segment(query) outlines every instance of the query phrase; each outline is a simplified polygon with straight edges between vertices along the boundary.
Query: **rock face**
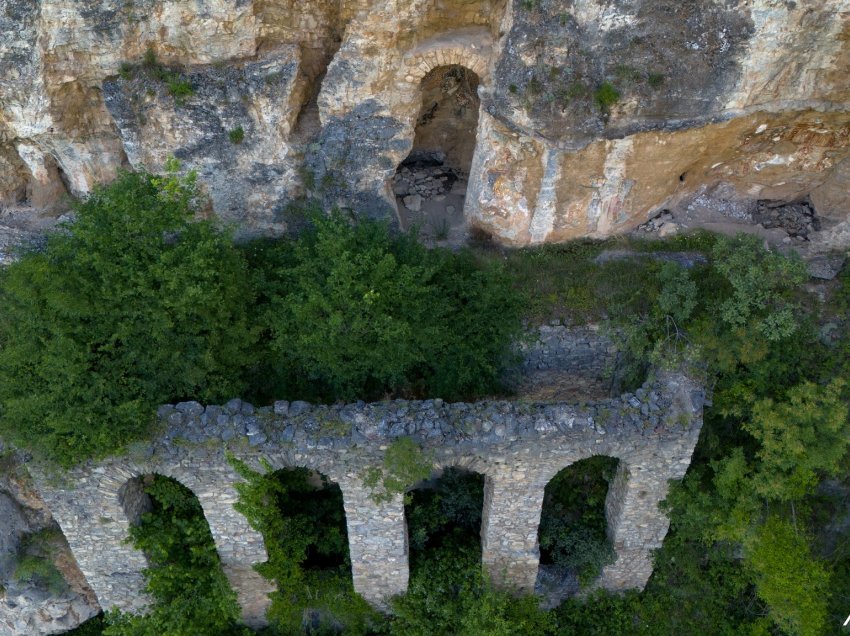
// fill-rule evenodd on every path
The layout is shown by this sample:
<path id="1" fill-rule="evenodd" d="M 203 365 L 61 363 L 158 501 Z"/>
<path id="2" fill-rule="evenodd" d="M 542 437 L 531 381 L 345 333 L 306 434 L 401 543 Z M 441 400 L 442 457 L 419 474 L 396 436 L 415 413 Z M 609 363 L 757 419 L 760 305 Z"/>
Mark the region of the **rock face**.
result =
<path id="1" fill-rule="evenodd" d="M 809 199 L 824 226 L 807 234 L 829 248 L 850 243 L 848 180 L 850 157 L 850 0 L 812 2 L 688 0 L 202 0 L 187 4 L 164 0 L 79 0 L 3 0 L 0 16 L 0 225 L 9 214 L 29 216 L 35 227 L 62 208 L 63 194 L 82 195 L 126 165 L 158 171 L 170 154 L 197 170 L 214 212 L 249 233 L 278 233 L 289 228 L 287 205 L 306 195 L 374 217 L 398 218 L 393 179 L 399 165 L 424 141 L 443 140 L 442 152 L 471 159 L 453 131 L 477 121 L 471 164 L 464 206 L 466 222 L 507 244 L 521 245 L 630 231 L 664 209 L 677 209 L 719 187 L 736 201 L 767 200 L 776 205 Z M 450 99 L 431 99 L 435 68 L 440 78 L 460 77 L 475 90 L 454 120 Z M 143 72 L 142 59 L 156 60 L 159 80 Z"/>
<path id="2" fill-rule="evenodd" d="M 13 636 L 28 636 L 66 632 L 100 612 L 96 597 L 80 571 L 68 545 L 51 514 L 20 468 L 9 456 L 5 456 L 0 467 L 0 587 L 0 632 Z M 35 574 L 31 573 L 33 562 L 41 566 Z"/>

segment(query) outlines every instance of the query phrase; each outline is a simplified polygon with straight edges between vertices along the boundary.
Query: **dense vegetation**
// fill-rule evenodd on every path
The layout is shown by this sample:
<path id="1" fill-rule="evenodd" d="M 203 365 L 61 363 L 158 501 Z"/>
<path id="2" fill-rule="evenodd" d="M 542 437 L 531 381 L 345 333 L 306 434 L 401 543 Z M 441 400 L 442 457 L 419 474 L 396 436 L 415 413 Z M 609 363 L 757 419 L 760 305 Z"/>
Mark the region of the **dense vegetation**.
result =
<path id="1" fill-rule="evenodd" d="M 44 248 L 25 251 L 17 262 L 0 272 L 0 435 L 41 457 L 66 465 L 116 452 L 150 432 L 157 404 L 186 399 L 217 403 L 238 395 L 260 399 L 306 399 L 326 401 L 381 398 L 388 395 L 470 397 L 496 391 L 520 325 L 520 297 L 509 287 L 502 265 L 478 263 L 468 252 L 428 251 L 408 235 L 392 235 L 383 224 L 364 222 L 355 225 L 341 216 L 308 213 L 308 227 L 296 238 L 234 246 L 229 233 L 195 217 L 194 179 L 126 173 L 76 207 L 76 221 L 49 237 Z"/>
<path id="2" fill-rule="evenodd" d="M 433 396 L 455 399 L 485 394 L 499 388 L 500 376 L 510 359 L 510 344 L 520 330 L 520 298 L 508 285 L 504 269 L 500 264 L 476 262 L 470 253 L 426 249 L 412 235 L 391 235 L 385 225 L 371 222 L 352 223 L 340 215 L 322 216 L 313 213 L 311 226 L 294 239 L 247 246 L 247 252 L 257 294 L 258 317 L 272 355 L 260 373 L 268 384 L 256 383 L 257 389 L 269 396 L 329 401 L 379 398 L 386 395 Z"/>
<path id="3" fill-rule="evenodd" d="M 311 474 L 305 468 L 273 472 L 267 465 L 262 473 L 232 458 L 233 465 L 246 481 L 236 486 L 241 497 L 236 507 L 263 536 L 269 557 L 267 562 L 258 566 L 259 573 L 276 584 L 276 592 L 271 595 L 272 604 L 268 612 L 272 633 L 284 635 L 307 631 L 311 633 L 333 633 L 335 625 L 345 625 L 349 633 L 363 633 L 379 621 L 380 615 L 369 607 L 353 590 L 341 490 L 321 476 L 321 484 L 311 483 Z"/>
<path id="4" fill-rule="evenodd" d="M 446 486 L 410 495 L 411 543 L 429 549 L 414 558 L 410 592 L 394 602 L 395 618 L 385 619 L 368 609 L 350 588 L 339 507 L 328 497 L 308 506 L 309 479 L 244 471 L 241 509 L 266 537 L 271 559 L 260 570 L 279 584 L 271 616 L 279 633 L 344 630 L 353 634 L 826 634 L 837 633 L 850 608 L 850 490 L 848 405 L 850 273 L 810 293 L 804 266 L 745 237 L 724 239 L 702 234 L 663 243 L 631 243 L 632 250 L 687 249 L 704 253 L 708 262 L 689 269 L 650 258 L 596 259 L 607 244 L 588 242 L 509 252 L 486 247 L 457 255 L 424 250 L 408 237 L 393 237 L 380 225 L 314 217 L 300 238 L 239 248 L 209 223 L 192 221 L 192 182 L 125 174 L 114 188 L 105 188 L 79 207 L 77 222 L 0 274 L 0 434 L 63 464 L 113 451 L 147 432 L 156 403 L 187 397 L 218 401 L 235 393 L 330 400 L 383 394 L 469 396 L 495 391 L 522 313 L 532 323 L 557 319 L 604 321 L 631 356 L 634 378 L 649 364 L 688 364 L 714 391 L 692 466 L 666 499 L 672 525 L 645 592 L 616 595 L 597 592 L 548 612 L 492 589 L 481 570 L 478 541 L 468 533 L 481 509 L 473 482 L 450 473 Z M 184 608 L 167 585 L 196 566 L 167 546 L 196 540 L 182 532 L 175 504 L 167 523 L 148 521 L 151 555 L 164 546 L 165 561 L 152 562 L 151 587 L 165 573 L 159 601 L 147 619 L 113 618 L 115 633 L 147 633 L 146 621 L 200 621 L 194 633 L 228 633 L 235 611 L 220 577 L 207 582 Z M 556 513 L 540 528 L 544 552 L 551 561 L 576 556 L 574 531 L 585 523 L 599 535 L 601 489 L 586 489 L 594 505 L 572 501 L 558 481 L 547 495 Z M 213 573 L 211 543 L 197 552 Z M 605 561 L 595 558 L 569 564 L 581 571 Z M 572 476 L 574 483 L 592 483 L 589 470 Z"/>
<path id="5" fill-rule="evenodd" d="M 553 565 L 576 574 L 580 582 L 586 585 L 599 576 L 603 567 L 615 560 L 614 549 L 606 535 L 606 524 L 604 505 L 610 483 L 614 477 L 618 463 L 617 459 L 604 456 L 595 456 L 576 463 L 562 470 L 547 484 L 544 494 L 544 502 L 539 530 L 540 562 L 545 565 Z"/>
<path id="6" fill-rule="evenodd" d="M 388 631 L 393 636 L 476 636 L 480 634 L 516 635 L 544 633 L 551 625 L 550 616 L 537 611 L 537 600 L 532 597 L 514 598 L 508 593 L 494 589 L 481 569 L 480 529 L 484 495 L 484 479 L 482 475 L 449 468 L 434 482 L 413 490 L 405 508 L 410 544 L 411 577 L 407 594 L 394 600 Z"/>
<path id="7" fill-rule="evenodd" d="M 112 185 L 97 191 L 76 209 L 76 223 L 49 236 L 44 250 L 30 250 L 16 263 L 0 271 L 0 434 L 9 441 L 66 465 L 116 449 L 150 431 L 155 406 L 165 398 L 217 400 L 239 393 L 246 386 L 241 376 L 254 340 L 247 316 L 251 292 L 246 294 L 247 268 L 228 236 L 206 221 L 192 222 L 189 215 L 193 183 L 126 172 Z"/>
<path id="8" fill-rule="evenodd" d="M 150 497 L 152 510 L 144 514 L 140 523 L 130 528 L 130 538 L 134 546 L 144 552 L 150 564 L 145 571 L 146 590 L 154 601 L 151 611 L 142 616 L 115 612 L 106 615 L 104 636 L 195 636 L 199 634 L 236 635 L 248 633 L 236 624 L 240 614 L 236 599 L 222 570 L 212 537 L 199 502 L 192 492 L 175 480 L 157 475 L 145 477 L 145 491 Z"/>

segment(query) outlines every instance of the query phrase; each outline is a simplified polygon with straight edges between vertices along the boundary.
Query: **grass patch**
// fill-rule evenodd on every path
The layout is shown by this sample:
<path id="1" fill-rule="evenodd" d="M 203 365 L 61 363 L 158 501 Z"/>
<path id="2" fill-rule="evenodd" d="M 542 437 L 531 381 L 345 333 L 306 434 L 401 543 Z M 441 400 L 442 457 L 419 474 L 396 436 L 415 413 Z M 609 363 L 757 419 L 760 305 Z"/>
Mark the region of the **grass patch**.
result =
<path id="1" fill-rule="evenodd" d="M 612 106 L 618 102 L 621 96 L 620 92 L 614 85 L 609 82 L 605 82 L 600 86 L 598 87 L 594 93 L 594 99 L 599 107 L 604 111 L 608 111 Z"/>
<path id="2" fill-rule="evenodd" d="M 244 139 L 245 134 L 243 129 L 241 125 L 233 129 L 228 132 L 228 137 L 232 144 L 241 144 Z"/>
<path id="3" fill-rule="evenodd" d="M 650 72 L 647 76 L 647 81 L 650 87 L 654 89 L 658 89 L 663 85 L 665 81 L 665 77 L 662 73 L 654 72 Z"/>

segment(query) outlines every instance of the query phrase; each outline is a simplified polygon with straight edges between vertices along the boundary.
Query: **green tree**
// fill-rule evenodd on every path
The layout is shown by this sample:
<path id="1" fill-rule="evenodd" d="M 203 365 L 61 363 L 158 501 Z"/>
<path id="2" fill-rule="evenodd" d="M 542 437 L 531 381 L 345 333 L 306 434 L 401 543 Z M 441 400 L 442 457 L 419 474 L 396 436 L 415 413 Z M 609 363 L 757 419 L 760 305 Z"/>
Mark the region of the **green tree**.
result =
<path id="1" fill-rule="evenodd" d="M 273 357 L 267 364 L 273 386 L 266 391 L 281 396 L 329 400 L 349 400 L 399 394 L 457 398 L 494 390 L 510 357 L 511 343 L 520 330 L 520 297 L 511 289 L 502 267 L 480 267 L 469 254 L 455 254 L 442 250 L 427 250 L 411 235 L 391 235 L 386 224 L 367 221 L 352 223 L 337 212 L 327 216 L 311 213 L 311 226 L 295 240 L 257 248 L 250 257 L 256 265 L 255 282 L 266 309 L 264 313 Z"/>
<path id="2" fill-rule="evenodd" d="M 116 451 L 149 431 L 157 404 L 178 399 L 222 400 L 244 390 L 243 372 L 249 362 L 254 338 L 248 323 L 248 307 L 252 299 L 246 265 L 241 253 L 232 247 L 230 236 L 207 221 L 193 221 L 194 177 L 156 177 L 141 173 L 123 173 L 112 184 L 96 189 L 86 201 L 75 206 L 76 220 L 49 236 L 44 250 L 29 250 L 0 274 L 0 432 L 8 440 L 64 465 Z"/>
<path id="3" fill-rule="evenodd" d="M 760 239 L 751 235 L 740 234 L 734 239 L 721 239 L 716 242 L 713 250 L 714 266 L 719 273 L 724 276 L 731 288 L 731 294 L 719 303 L 719 317 L 731 327 L 754 326 L 767 340 L 779 340 L 792 334 L 797 328 L 793 305 L 784 295 L 806 281 L 806 268 L 801 259 L 794 252 L 790 257 L 761 247 Z"/>
<path id="4" fill-rule="evenodd" d="M 812 555 L 808 541 L 787 521 L 772 515 L 760 527 L 749 548 L 748 564 L 753 569 L 755 584 L 758 594 L 766 603 L 773 621 L 788 633 L 804 636 L 815 636 L 824 633 L 829 593 L 829 575 L 823 563 Z"/>
<path id="5" fill-rule="evenodd" d="M 768 398 L 755 404 L 751 421 L 744 423 L 744 427 L 760 444 L 757 454 L 759 467 L 754 477 L 755 491 L 764 497 L 781 501 L 799 499 L 813 490 L 822 475 L 835 475 L 842 466 L 842 461 L 850 445 L 850 426 L 847 403 L 842 398 L 842 391 L 845 386 L 844 379 L 837 379 L 825 386 L 820 386 L 807 382 L 790 389 L 785 400 L 780 403 Z"/>

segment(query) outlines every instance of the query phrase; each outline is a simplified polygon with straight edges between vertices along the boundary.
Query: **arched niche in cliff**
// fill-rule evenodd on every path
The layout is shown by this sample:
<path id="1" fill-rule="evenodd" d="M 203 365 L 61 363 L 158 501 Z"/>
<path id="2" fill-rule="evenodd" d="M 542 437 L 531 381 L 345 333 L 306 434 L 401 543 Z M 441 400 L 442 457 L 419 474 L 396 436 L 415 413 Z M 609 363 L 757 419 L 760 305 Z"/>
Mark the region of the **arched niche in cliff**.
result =
<path id="1" fill-rule="evenodd" d="M 416 121 L 412 150 L 398 167 L 392 183 L 402 228 L 419 227 L 422 236 L 435 241 L 458 240 L 465 236 L 466 227 L 463 213 L 466 192 L 476 141 L 480 103 L 478 95 L 479 75 L 468 67 L 458 64 L 445 64 L 433 68 L 420 79 L 421 107 Z"/>
<path id="2" fill-rule="evenodd" d="M 411 573 L 414 578 L 425 569 L 426 562 L 435 559 L 451 559 L 458 562 L 458 567 L 470 560 L 481 561 L 481 526 L 484 497 L 485 475 L 458 467 L 449 467 L 435 473 L 431 479 L 417 484 L 408 492 L 405 502 L 405 517 L 407 528 Z"/>
<path id="3" fill-rule="evenodd" d="M 617 559 L 610 536 L 608 512 L 609 487 L 617 473 L 619 460 L 610 456 L 596 455 L 571 464 L 559 471 L 546 485 L 538 534 L 540 553 L 540 564 L 536 588 L 546 607 L 553 607 L 597 579 L 605 566 Z"/>

